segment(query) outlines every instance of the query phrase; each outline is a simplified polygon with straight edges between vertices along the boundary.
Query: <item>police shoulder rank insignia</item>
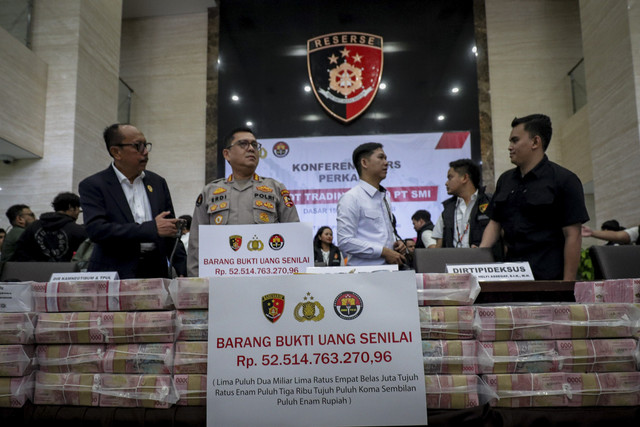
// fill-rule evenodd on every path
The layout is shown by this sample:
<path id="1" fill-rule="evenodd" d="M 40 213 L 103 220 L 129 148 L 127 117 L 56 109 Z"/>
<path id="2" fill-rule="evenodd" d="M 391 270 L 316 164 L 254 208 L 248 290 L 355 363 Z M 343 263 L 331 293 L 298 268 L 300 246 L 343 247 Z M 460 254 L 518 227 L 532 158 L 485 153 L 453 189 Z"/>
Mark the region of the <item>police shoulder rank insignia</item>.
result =
<path id="1" fill-rule="evenodd" d="M 303 301 L 297 304 L 294 310 L 294 317 L 297 321 L 301 322 L 308 321 L 319 321 L 324 318 L 325 310 L 323 306 L 319 302 L 315 301 L 313 295 L 312 297 L 309 291 L 306 295 L 303 300 Z"/>
<path id="2" fill-rule="evenodd" d="M 383 37 L 371 34 L 356 32 L 341 32 L 317 36 L 307 41 L 307 57 L 308 69 L 311 85 L 318 100 L 325 110 L 335 118 L 346 123 L 361 115 L 369 106 L 377 93 L 383 69 Z"/>
<path id="3" fill-rule="evenodd" d="M 196 202 L 196 207 L 202 206 L 201 205 L 203 201 L 203 196 L 204 195 L 200 194 L 197 199 Z"/>
<path id="4" fill-rule="evenodd" d="M 224 218 L 222 214 L 218 214 L 214 219 L 214 223 L 217 225 L 219 225 L 223 222 Z"/>
<path id="5" fill-rule="evenodd" d="M 265 223 L 270 221 L 269 218 L 268 214 L 265 212 L 261 212 L 259 215 L 260 220 Z"/>
<path id="6" fill-rule="evenodd" d="M 486 210 L 488 206 L 488 203 L 485 203 L 478 206 L 478 209 L 480 213 L 485 213 Z"/>
<path id="7" fill-rule="evenodd" d="M 226 192 L 227 190 L 225 188 L 219 187 L 217 188 L 213 191 L 214 196 L 215 195 Z"/>
<path id="8" fill-rule="evenodd" d="M 273 189 L 265 185 L 260 186 L 256 187 L 256 189 L 262 192 L 270 193 L 273 192 Z"/>
<path id="9" fill-rule="evenodd" d="M 281 318 L 284 310 L 285 302 L 285 296 L 280 294 L 272 294 L 264 295 L 262 298 L 262 305 L 263 313 L 268 320 L 274 323 Z"/>
<path id="10" fill-rule="evenodd" d="M 229 236 L 229 244 L 231 248 L 233 251 L 237 251 L 241 248 L 242 242 L 242 236 L 238 235 L 231 235 L 233 236 Z"/>
<path id="11" fill-rule="evenodd" d="M 293 200 L 292 200 L 290 196 L 290 192 L 287 190 L 285 189 L 281 191 L 281 195 L 283 199 L 285 206 L 289 207 L 289 208 L 294 206 Z"/>

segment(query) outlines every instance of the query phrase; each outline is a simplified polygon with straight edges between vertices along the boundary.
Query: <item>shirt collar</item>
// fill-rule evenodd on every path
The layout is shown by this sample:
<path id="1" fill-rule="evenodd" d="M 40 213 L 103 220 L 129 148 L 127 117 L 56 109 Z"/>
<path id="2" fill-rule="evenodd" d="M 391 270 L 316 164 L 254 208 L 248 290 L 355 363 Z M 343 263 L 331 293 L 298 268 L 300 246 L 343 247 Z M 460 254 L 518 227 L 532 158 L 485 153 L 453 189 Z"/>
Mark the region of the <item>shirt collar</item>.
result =
<path id="1" fill-rule="evenodd" d="M 549 162 L 549 160 L 546 154 L 545 154 L 539 163 L 531 170 L 524 176 L 522 176 L 519 172 L 518 174 L 523 180 L 526 176 L 531 175 L 534 177 L 540 177 L 541 175 L 541 170 L 547 166 Z"/>
<path id="2" fill-rule="evenodd" d="M 115 166 L 114 162 L 112 162 L 112 167 L 114 171 L 119 182 L 120 183 L 126 182 L 127 184 L 131 184 L 128 178 L 116 167 Z M 134 181 L 138 179 L 139 177 L 141 180 L 145 178 L 145 173 L 143 170 L 140 175 L 134 179 Z"/>
<path id="3" fill-rule="evenodd" d="M 476 190 L 470 198 L 470 202 L 469 203 L 470 205 L 474 203 L 477 198 L 478 194 L 478 190 L 476 188 Z M 461 197 L 457 197 L 456 206 L 458 206 L 465 203 L 463 198 Z"/>
<path id="4" fill-rule="evenodd" d="M 363 180 L 359 180 L 359 184 L 363 189 L 370 197 L 374 197 L 376 193 L 381 192 L 386 192 L 386 189 L 380 185 L 380 189 L 376 188 L 370 184 Z"/>

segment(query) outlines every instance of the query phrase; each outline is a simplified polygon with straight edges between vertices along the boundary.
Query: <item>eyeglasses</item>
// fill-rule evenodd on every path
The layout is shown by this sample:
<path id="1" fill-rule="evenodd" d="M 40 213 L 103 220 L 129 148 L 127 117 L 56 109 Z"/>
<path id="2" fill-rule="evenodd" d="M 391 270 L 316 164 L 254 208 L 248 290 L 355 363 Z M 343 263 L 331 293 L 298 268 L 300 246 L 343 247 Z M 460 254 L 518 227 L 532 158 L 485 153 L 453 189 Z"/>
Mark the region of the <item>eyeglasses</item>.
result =
<path id="1" fill-rule="evenodd" d="M 249 146 L 250 146 L 257 151 L 261 149 L 262 145 L 262 144 L 254 140 L 253 141 L 245 140 L 241 140 L 231 145 L 227 148 L 231 148 L 234 146 L 239 146 L 242 150 L 247 150 Z"/>
<path id="2" fill-rule="evenodd" d="M 137 143 L 117 144 L 113 144 L 116 146 L 121 146 L 119 147 L 126 146 L 131 146 L 135 148 L 138 152 L 142 153 L 146 150 L 148 152 L 150 152 L 152 148 L 152 143 L 148 142 L 139 142 Z"/>

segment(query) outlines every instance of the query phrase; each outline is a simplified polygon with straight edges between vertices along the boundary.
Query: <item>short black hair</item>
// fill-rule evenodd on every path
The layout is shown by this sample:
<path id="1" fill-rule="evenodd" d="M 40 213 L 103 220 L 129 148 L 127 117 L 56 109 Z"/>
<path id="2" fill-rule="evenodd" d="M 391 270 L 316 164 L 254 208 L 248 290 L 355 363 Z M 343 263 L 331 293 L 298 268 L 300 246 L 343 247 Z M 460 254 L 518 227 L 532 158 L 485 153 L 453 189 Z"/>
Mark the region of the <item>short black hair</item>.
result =
<path id="1" fill-rule="evenodd" d="M 373 142 L 369 142 L 360 145 L 353 151 L 352 158 L 353 163 L 356 169 L 359 176 L 361 176 L 361 158 L 368 158 L 375 150 L 384 148 L 381 143 Z"/>
<path id="2" fill-rule="evenodd" d="M 8 208 L 7 212 L 6 210 L 6 215 L 11 225 L 15 225 L 15 221 L 20 214 L 21 214 L 24 209 L 29 209 L 29 206 L 22 204 L 17 204 Z"/>
<path id="3" fill-rule="evenodd" d="M 192 221 L 192 216 L 190 215 L 185 215 L 187 214 L 179 216 L 179 219 L 182 219 L 186 221 L 186 225 L 185 228 L 186 230 L 190 230 Z"/>
<path id="4" fill-rule="evenodd" d="M 418 210 L 412 215 L 411 219 L 416 221 L 421 219 L 425 221 L 426 222 L 430 222 L 431 220 L 431 216 L 429 212 L 425 210 Z"/>
<path id="5" fill-rule="evenodd" d="M 60 212 L 65 211 L 71 208 L 75 208 L 80 207 L 80 200 L 79 196 L 73 193 L 69 192 L 62 192 L 57 195 L 52 202 L 52 206 L 55 211 Z"/>
<path id="6" fill-rule="evenodd" d="M 529 133 L 530 137 L 540 136 L 543 143 L 543 151 L 545 151 L 549 145 L 552 135 L 552 126 L 550 118 L 546 115 L 542 114 L 534 114 L 519 118 L 514 118 L 510 126 L 514 128 L 520 124 L 524 124 L 524 130 Z"/>
<path id="7" fill-rule="evenodd" d="M 459 159 L 449 163 L 450 168 L 453 168 L 457 173 L 461 175 L 468 174 L 474 187 L 477 189 L 480 187 L 480 181 L 481 177 L 480 168 L 470 159 Z"/>
<path id="8" fill-rule="evenodd" d="M 601 230 L 620 231 L 621 231 L 625 229 L 625 227 L 621 226 L 617 220 L 613 219 L 603 222 L 601 226 Z"/>
<path id="9" fill-rule="evenodd" d="M 112 146 L 116 146 L 119 144 L 121 144 L 124 139 L 124 135 L 121 132 L 119 127 L 124 125 L 119 123 L 115 123 L 105 128 L 103 132 L 103 136 L 107 150 L 111 156 L 110 149 Z"/>
<path id="10" fill-rule="evenodd" d="M 223 148 L 229 148 L 229 146 L 233 140 L 234 137 L 236 133 L 242 132 L 246 132 L 250 133 L 256 137 L 257 139 L 256 135 L 251 128 L 247 127 L 237 127 L 229 132 L 224 138 L 223 141 Z"/>
<path id="11" fill-rule="evenodd" d="M 0 234 L 5 234 L 6 236 L 6 230 L 4 228 L 0 228 Z"/>
<path id="12" fill-rule="evenodd" d="M 409 241 L 416 243 L 416 241 L 412 238 L 408 238 L 404 239 L 405 246 Z"/>

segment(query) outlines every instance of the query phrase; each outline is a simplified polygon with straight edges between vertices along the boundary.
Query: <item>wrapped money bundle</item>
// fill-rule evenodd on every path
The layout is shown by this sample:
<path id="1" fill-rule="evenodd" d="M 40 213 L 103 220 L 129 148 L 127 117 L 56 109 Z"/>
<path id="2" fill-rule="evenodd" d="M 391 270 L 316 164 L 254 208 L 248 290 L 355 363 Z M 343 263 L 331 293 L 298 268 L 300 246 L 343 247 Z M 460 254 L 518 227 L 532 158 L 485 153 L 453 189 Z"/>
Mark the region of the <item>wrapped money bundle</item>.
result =
<path id="1" fill-rule="evenodd" d="M 41 344 L 96 343 L 104 343 L 105 338 L 99 327 L 100 325 L 100 313 L 94 312 L 65 312 L 63 313 L 40 313 L 35 331 L 36 341 Z"/>
<path id="2" fill-rule="evenodd" d="M 204 341 L 195 341 L 193 342 L 179 341 L 175 343 L 174 374 L 207 374 L 207 364 L 208 342 Z"/>
<path id="3" fill-rule="evenodd" d="M 539 340 L 544 339 L 552 339 L 553 309 L 553 305 L 532 305 L 520 306 L 514 305 L 512 306 L 485 306 L 476 308 L 476 317 L 474 325 L 476 329 L 476 336 L 481 341 Z"/>
<path id="4" fill-rule="evenodd" d="M 568 386 L 566 380 L 566 374 L 561 372 L 551 373 L 511 374 L 488 374 L 481 376 L 487 385 L 498 395 L 499 401 L 491 400 L 491 406 L 508 407 L 528 407 L 567 406 L 567 396 Z"/>
<path id="5" fill-rule="evenodd" d="M 37 365 L 37 360 L 35 356 L 35 350 L 33 345 L 23 345 L 15 344 L 13 345 L 0 345 L 0 377 L 21 377 L 26 376 L 32 372 Z"/>
<path id="6" fill-rule="evenodd" d="M 21 313 L 0 313 L 0 344 L 30 344 L 34 342 L 34 333 L 35 313 L 19 312 Z"/>
<path id="7" fill-rule="evenodd" d="M 206 406 L 207 380 L 206 375 L 194 374 L 181 374 L 174 376 L 175 386 L 177 392 L 179 396 L 179 401 L 175 404 L 182 406 Z"/>
<path id="8" fill-rule="evenodd" d="M 100 374 L 100 407 L 135 407 L 158 408 L 167 408 L 178 401 L 178 396 L 172 381 L 171 375 L 147 375 L 125 374 Z"/>
<path id="9" fill-rule="evenodd" d="M 0 294 L 2 297 L 2 302 L 0 305 L 0 312 L 10 313 L 11 312 L 30 312 L 34 311 L 33 302 L 32 282 L 0 282 Z"/>
<path id="10" fill-rule="evenodd" d="M 37 370 L 36 375 L 34 397 L 33 402 L 38 405 L 69 405 L 92 406 L 98 406 L 100 398 L 98 387 L 99 385 L 99 374 L 67 373 L 47 373 Z"/>
<path id="11" fill-rule="evenodd" d="M 172 308 L 172 305 L 167 288 L 169 283 L 169 279 L 156 278 L 152 279 L 132 279 L 116 281 L 109 281 L 106 290 L 106 311 L 129 311 L 152 310 L 160 310 Z"/>
<path id="12" fill-rule="evenodd" d="M 20 408 L 25 404 L 27 400 L 33 401 L 34 380 L 36 373 L 34 372 L 29 375 L 21 377 L 0 377 L 0 407 Z"/>
<path id="13" fill-rule="evenodd" d="M 577 303 L 640 303 L 640 279 L 611 279 L 603 281 L 579 282 L 575 282 L 574 295 Z"/>
<path id="14" fill-rule="evenodd" d="M 59 345 L 40 345 L 35 349 L 40 371 L 54 373 L 66 373 L 70 372 L 81 373 L 98 373 L 103 372 L 102 364 L 105 352 L 105 345 L 101 344 L 63 344 Z"/>
<path id="15" fill-rule="evenodd" d="M 478 363 L 480 373 L 493 373 L 500 374 L 544 372 L 556 372 L 560 371 L 560 360 L 557 353 L 555 341 L 552 340 L 548 341 L 513 341 L 479 342 L 478 349 Z"/>
<path id="16" fill-rule="evenodd" d="M 618 303 L 603 303 L 601 304 L 578 304 L 556 305 L 554 309 L 554 315 L 553 334 L 556 339 L 607 338 L 620 338 L 637 336 L 640 318 L 640 310 L 632 304 Z"/>
<path id="17" fill-rule="evenodd" d="M 480 292 L 480 286 L 475 276 L 468 274 L 419 273 L 416 273 L 416 280 L 419 305 L 446 305 L 450 306 L 467 305 L 472 305 Z"/>
<path id="18" fill-rule="evenodd" d="M 208 310 L 176 310 L 176 340 L 189 341 L 207 341 L 208 335 Z"/>
<path id="19" fill-rule="evenodd" d="M 209 299 L 209 284 L 210 282 L 208 278 L 177 278 L 172 280 L 169 286 L 169 291 L 174 304 L 177 309 L 208 309 Z"/>
<path id="20" fill-rule="evenodd" d="M 621 339 L 571 340 L 560 340 L 556 341 L 557 352 L 561 361 L 562 371 L 567 372 L 620 372 L 635 371 L 637 367 L 637 361 L 640 355 L 637 341 L 631 338 Z"/>
<path id="21" fill-rule="evenodd" d="M 636 406 L 640 405 L 640 372 L 617 372 L 594 374 L 581 374 L 595 376 L 597 382 L 601 388 L 600 394 L 596 402 L 596 406 Z"/>
<path id="22" fill-rule="evenodd" d="M 75 282 L 64 282 L 32 283 L 35 309 L 39 313 L 52 312 L 80 312 L 101 311 L 105 309 L 105 292 L 108 281 L 79 281 Z"/>
<path id="23" fill-rule="evenodd" d="M 474 375 L 439 375 L 425 375 L 425 383 L 427 404 L 427 408 L 434 409 L 459 409 L 480 406 L 480 400 L 478 394 L 478 376 Z"/>
<path id="24" fill-rule="evenodd" d="M 175 338 L 175 311 L 158 311 L 154 312 L 117 312 L 97 313 L 99 317 L 98 328 L 100 332 L 104 335 L 106 343 L 159 343 L 174 342 Z"/>
<path id="25" fill-rule="evenodd" d="M 422 344 L 423 358 L 425 374 L 459 374 L 469 375 L 478 373 L 477 352 L 477 341 L 473 340 L 424 340 Z"/>
<path id="26" fill-rule="evenodd" d="M 154 344 L 115 344 L 107 346 L 103 363 L 103 371 L 106 373 L 121 373 L 131 374 L 135 373 L 152 374 L 170 374 L 173 362 L 174 351 L 172 343 L 158 343 Z"/>
<path id="27" fill-rule="evenodd" d="M 419 307 L 420 318 L 421 334 L 423 339 L 473 339 L 473 329 L 474 307 L 460 306 L 458 307 Z"/>

